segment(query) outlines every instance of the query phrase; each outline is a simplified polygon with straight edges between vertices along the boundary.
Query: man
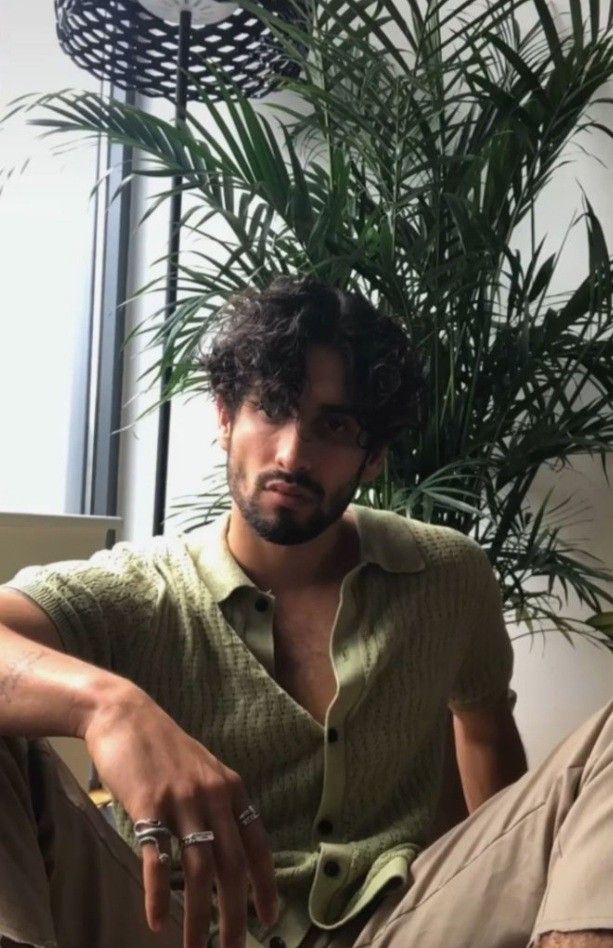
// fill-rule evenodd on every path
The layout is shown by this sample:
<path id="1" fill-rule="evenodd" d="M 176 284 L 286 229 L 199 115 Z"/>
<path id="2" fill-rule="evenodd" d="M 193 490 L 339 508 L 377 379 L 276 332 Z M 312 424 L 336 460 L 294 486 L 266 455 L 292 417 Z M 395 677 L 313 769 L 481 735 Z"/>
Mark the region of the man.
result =
<path id="1" fill-rule="evenodd" d="M 307 280 L 283 280 L 263 293 L 237 297 L 204 365 L 217 401 L 220 441 L 227 453 L 231 515 L 188 536 L 119 545 L 83 561 L 23 570 L 0 594 L 0 733 L 8 736 L 0 744 L 0 932 L 8 945 L 189 948 L 211 944 L 281 948 L 347 948 L 368 945 L 485 948 L 538 945 L 613 945 L 611 879 L 611 714 L 604 710 L 564 743 L 536 773 L 523 776 L 526 761 L 510 708 L 511 647 L 502 621 L 499 588 L 484 553 L 473 541 L 456 532 L 353 506 L 354 492 L 380 472 L 390 440 L 409 422 L 420 391 L 417 367 L 401 330 L 362 299 Z M 37 736 L 69 733 L 83 738 L 101 777 L 117 802 L 118 827 L 131 849 L 103 821 Z M 441 780 L 447 707 L 453 711 L 456 752 L 470 818 L 428 847 Z M 182 905 L 169 893 L 173 874 L 183 884 Z"/>

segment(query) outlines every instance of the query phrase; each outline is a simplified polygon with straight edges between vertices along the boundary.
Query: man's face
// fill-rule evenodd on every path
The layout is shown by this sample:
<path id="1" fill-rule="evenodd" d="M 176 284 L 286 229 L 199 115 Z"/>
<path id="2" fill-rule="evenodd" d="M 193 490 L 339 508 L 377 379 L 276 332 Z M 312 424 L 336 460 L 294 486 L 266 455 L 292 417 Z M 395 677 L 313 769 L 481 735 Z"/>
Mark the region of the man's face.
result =
<path id="1" fill-rule="evenodd" d="M 342 359 L 335 351 L 324 347 L 313 347 L 308 354 L 305 385 L 295 416 L 269 417 L 259 405 L 255 394 L 247 399 L 231 419 L 222 402 L 218 402 L 221 444 L 227 452 L 227 470 L 230 492 L 245 521 L 263 538 L 273 543 L 284 545 L 300 544 L 315 538 L 340 518 L 351 501 L 360 482 L 370 480 L 379 472 L 384 452 L 372 457 L 358 443 L 360 428 L 352 412 Z"/>

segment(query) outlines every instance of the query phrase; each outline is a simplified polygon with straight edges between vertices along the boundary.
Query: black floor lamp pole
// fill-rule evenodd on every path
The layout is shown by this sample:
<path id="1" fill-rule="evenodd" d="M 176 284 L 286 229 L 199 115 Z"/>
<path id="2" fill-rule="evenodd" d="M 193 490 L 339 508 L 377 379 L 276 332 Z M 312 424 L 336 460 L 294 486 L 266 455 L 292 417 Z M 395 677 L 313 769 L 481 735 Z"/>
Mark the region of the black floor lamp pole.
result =
<path id="1" fill-rule="evenodd" d="M 56 16 L 56 31 L 61 47 L 78 66 L 118 87 L 131 89 L 140 94 L 174 100 L 176 125 L 180 127 L 186 124 L 186 103 L 190 94 L 197 95 L 201 87 L 212 101 L 222 101 L 226 94 L 220 72 L 246 97 L 258 98 L 274 88 L 277 75 L 299 75 L 299 65 L 291 61 L 275 43 L 267 24 L 233 0 L 92 0 L 53 0 Z M 166 396 L 171 376 L 174 355 L 169 323 L 177 305 L 183 174 L 172 176 L 167 276 L 162 338 L 165 359 L 161 382 L 161 396 Z M 154 536 L 163 533 L 166 503 L 171 406 L 169 400 L 160 405 L 155 481 L 153 527 Z M 298 0 L 258 0 L 264 8 L 291 21 L 295 16 Z M 209 62 L 216 62 L 215 72 L 211 72 Z"/>
<path id="2" fill-rule="evenodd" d="M 169 231 L 167 276 L 164 321 L 169 320 L 176 306 L 180 241 L 180 227 L 182 200 L 182 174 L 173 175 Z M 160 407 L 159 414 L 154 505 L 153 535 L 164 533 L 168 465 L 171 401 L 164 401 Z M 185 125 L 187 95 L 191 21 L 191 11 L 183 9 L 180 14 L 175 103 L 175 122 L 178 127 Z M 168 365 L 163 372 L 161 386 L 162 395 L 166 391 L 172 372 L 172 365 Z M 168 355 L 168 339 L 166 333 L 162 343 Z"/>

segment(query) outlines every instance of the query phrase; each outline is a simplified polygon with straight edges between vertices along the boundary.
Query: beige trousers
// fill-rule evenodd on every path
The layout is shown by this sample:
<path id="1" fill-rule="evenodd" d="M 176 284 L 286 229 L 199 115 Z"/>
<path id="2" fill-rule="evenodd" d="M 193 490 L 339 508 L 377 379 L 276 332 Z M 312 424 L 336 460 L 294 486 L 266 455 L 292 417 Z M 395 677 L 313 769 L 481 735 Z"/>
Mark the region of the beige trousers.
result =
<path id="1" fill-rule="evenodd" d="M 340 930 L 329 933 L 311 928 L 300 948 L 526 948 L 548 930 L 613 929 L 613 701 L 560 744 L 542 765 L 499 793 L 420 854 L 412 867 L 411 886 L 398 889 Z M 45 741 L 0 738 L 0 934 L 19 944 L 43 948 L 181 948 L 181 907 L 174 900 L 169 924 L 162 935 L 149 932 L 144 919 L 140 861 L 101 816 Z"/>

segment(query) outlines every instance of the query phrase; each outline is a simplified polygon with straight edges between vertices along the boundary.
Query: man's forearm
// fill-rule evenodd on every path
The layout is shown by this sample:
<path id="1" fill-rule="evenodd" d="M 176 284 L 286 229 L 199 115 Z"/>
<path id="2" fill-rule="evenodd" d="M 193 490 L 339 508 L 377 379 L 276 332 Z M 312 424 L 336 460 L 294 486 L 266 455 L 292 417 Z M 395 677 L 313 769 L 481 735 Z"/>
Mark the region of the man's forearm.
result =
<path id="1" fill-rule="evenodd" d="M 96 709 L 126 688 L 135 687 L 120 677 L 32 640 L 0 623 L 0 735 L 29 736 L 83 736 L 88 721 Z"/>
<path id="2" fill-rule="evenodd" d="M 516 733 L 490 741 L 486 740 L 472 740 L 456 733 L 456 752 L 464 796 L 470 813 L 500 790 L 514 782 L 527 771 L 527 763 L 523 746 L 518 734 Z"/>

